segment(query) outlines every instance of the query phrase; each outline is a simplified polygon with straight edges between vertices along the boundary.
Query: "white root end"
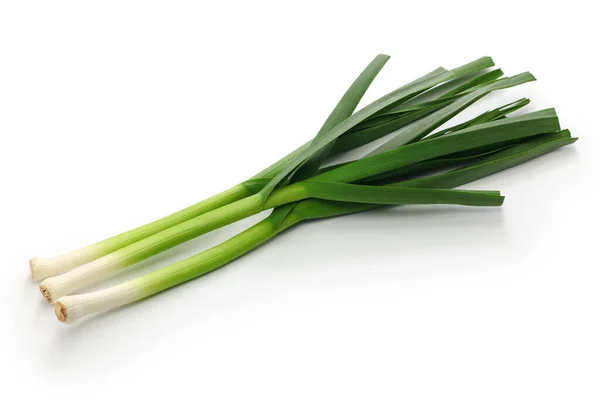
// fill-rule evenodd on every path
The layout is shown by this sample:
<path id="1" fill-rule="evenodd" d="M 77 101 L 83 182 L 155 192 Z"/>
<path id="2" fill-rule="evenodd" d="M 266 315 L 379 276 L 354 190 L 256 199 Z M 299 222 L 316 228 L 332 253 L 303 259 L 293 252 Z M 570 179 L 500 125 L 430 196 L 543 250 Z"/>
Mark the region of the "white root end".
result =
<path id="1" fill-rule="evenodd" d="M 95 312 L 95 308 L 92 302 L 91 306 L 86 300 L 87 293 L 84 295 L 76 295 L 60 297 L 54 304 L 54 311 L 59 321 L 65 323 L 69 324 L 74 322 L 85 316 Z"/>
<path id="2" fill-rule="evenodd" d="M 94 312 L 93 307 L 90 307 L 86 299 L 86 295 L 75 295 L 71 296 L 60 297 L 54 304 L 54 311 L 59 321 L 65 323 L 70 324 L 91 313 Z"/>
<path id="3" fill-rule="evenodd" d="M 71 295 L 58 298 L 55 302 L 54 307 L 55 313 L 59 321 L 66 323 L 72 323 L 90 314 L 107 311 L 132 302 L 144 297 L 139 290 L 135 290 L 135 286 L 128 282 L 94 292 L 78 295 Z"/>
<path id="4" fill-rule="evenodd" d="M 59 275 L 61 276 L 52 277 L 45 279 L 40 285 L 40 291 L 45 300 L 50 304 L 54 304 L 55 300 L 66 295 L 70 294 L 72 291 L 69 285 L 68 279 L 63 278 L 67 275 Z"/>
<path id="5" fill-rule="evenodd" d="M 66 323 L 70 323 L 73 322 L 69 317 L 69 313 L 67 307 L 64 302 L 58 301 L 57 301 L 54 306 L 55 313 L 59 321 Z"/>
<path id="6" fill-rule="evenodd" d="M 42 283 L 41 285 L 40 283 L 40 291 L 45 300 L 50 304 L 52 304 L 53 303 L 52 296 L 50 292 L 46 286 Z"/>
<path id="7" fill-rule="evenodd" d="M 103 280 L 118 271 L 113 269 L 111 264 L 112 256 L 110 255 L 98 259 L 73 269 L 60 275 L 47 278 L 40 284 L 40 290 L 43 296 L 49 303 L 53 303 L 57 299 L 71 294 Z"/>
<path id="8" fill-rule="evenodd" d="M 33 258 L 29 260 L 31 277 L 35 281 L 43 280 L 45 278 L 61 274 L 71 269 L 53 259 Z"/>

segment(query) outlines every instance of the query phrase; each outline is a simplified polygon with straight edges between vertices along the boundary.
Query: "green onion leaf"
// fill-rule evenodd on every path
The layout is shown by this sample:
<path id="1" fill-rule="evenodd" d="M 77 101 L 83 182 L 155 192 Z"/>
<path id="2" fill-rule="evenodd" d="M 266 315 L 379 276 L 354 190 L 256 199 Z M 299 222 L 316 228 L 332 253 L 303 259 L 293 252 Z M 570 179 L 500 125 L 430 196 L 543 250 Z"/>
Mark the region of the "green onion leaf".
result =
<path id="1" fill-rule="evenodd" d="M 499 80 L 493 83 L 483 87 L 457 100 L 451 104 L 436 112 L 418 121 L 405 130 L 401 132 L 373 151 L 369 154 L 377 154 L 388 151 L 403 145 L 417 141 L 424 137 L 481 98 L 495 90 L 505 89 L 535 80 L 534 76 L 529 73 L 523 73 L 513 77 Z"/>
<path id="2" fill-rule="evenodd" d="M 509 114 L 518 110 L 530 103 L 530 99 L 523 98 L 495 109 L 486 112 L 472 119 L 465 122 L 446 129 L 425 137 L 425 140 L 431 139 L 472 126 L 478 125 L 482 123 L 488 122 L 504 118 Z"/>
<path id="3" fill-rule="evenodd" d="M 380 54 L 371 62 L 353 83 L 344 95 L 317 134 L 316 138 L 321 137 L 347 118 L 351 116 L 363 96 L 377 75 L 389 59 L 389 56 Z M 307 159 L 290 178 L 295 181 L 302 180 L 312 175 L 320 166 L 322 162 L 328 155 L 334 143 L 331 143 L 318 150 L 316 154 Z"/>
<path id="4" fill-rule="evenodd" d="M 429 177 L 419 178 L 387 185 L 385 187 L 437 188 L 451 188 L 463 185 L 523 163 L 562 147 L 576 142 L 578 138 L 571 138 L 569 130 L 564 130 L 557 133 L 544 134 L 527 140 L 478 160 L 456 170 Z M 298 202 L 285 220 L 279 221 L 279 232 L 295 223 L 304 220 L 350 214 L 380 207 L 382 205 L 332 201 L 312 198 Z"/>
<path id="5" fill-rule="evenodd" d="M 508 118 L 479 125 L 461 130 L 432 140 L 422 141 L 399 147 L 393 150 L 367 157 L 344 165 L 309 179 L 316 181 L 343 182 L 352 182 L 383 173 L 418 162 L 462 151 L 499 143 L 505 143 L 514 140 L 545 133 L 558 131 L 560 126 L 554 109 L 548 109 L 512 118 Z"/>
<path id="6" fill-rule="evenodd" d="M 313 156 L 321 149 L 333 142 L 340 136 L 371 116 L 391 106 L 394 106 L 416 94 L 451 79 L 486 68 L 494 64 L 488 56 L 451 71 L 445 72 L 435 77 L 404 86 L 386 95 L 358 111 L 325 134 L 315 139 L 309 147 L 296 156 L 292 158 L 284 168 L 259 192 L 261 200 L 264 203 L 274 188 L 307 159 Z"/>
<path id="7" fill-rule="evenodd" d="M 454 204 L 476 206 L 501 206 L 504 198 L 498 191 L 475 191 L 432 189 L 419 189 L 402 187 L 361 185 L 327 182 L 302 182 L 302 186 L 305 191 L 305 198 L 312 198 L 348 202 L 379 204 Z"/>

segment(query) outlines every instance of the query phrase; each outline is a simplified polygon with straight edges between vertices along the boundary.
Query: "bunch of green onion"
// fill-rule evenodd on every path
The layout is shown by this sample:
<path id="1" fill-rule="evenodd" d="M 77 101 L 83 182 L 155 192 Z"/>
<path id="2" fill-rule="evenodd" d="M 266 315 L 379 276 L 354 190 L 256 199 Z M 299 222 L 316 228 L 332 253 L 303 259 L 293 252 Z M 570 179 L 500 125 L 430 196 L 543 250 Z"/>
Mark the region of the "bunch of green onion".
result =
<path id="1" fill-rule="evenodd" d="M 549 109 L 507 117 L 528 104 L 529 99 L 520 99 L 447 129 L 436 131 L 439 127 L 489 93 L 536 80 L 529 72 L 506 78 L 488 56 L 451 70 L 439 68 L 391 92 L 356 112 L 358 103 L 389 57 L 379 54 L 354 81 L 313 139 L 253 177 L 223 192 L 161 219 L 102 241 L 54 258 L 34 258 L 29 261 L 33 280 L 41 280 L 40 289 L 46 301 L 55 304 L 55 313 L 60 321 L 73 322 L 88 314 L 106 311 L 144 298 L 215 270 L 265 242 L 286 229 L 302 221 L 361 212 L 384 206 L 407 204 L 450 204 L 470 206 L 500 206 L 505 198 L 497 191 L 456 190 L 459 186 L 521 163 L 576 141 L 567 130 L 561 130 L 555 110 Z M 194 256 L 140 277 L 97 291 L 81 293 L 86 288 L 134 266 L 141 261 L 198 236 L 268 209 L 274 209 L 268 217 L 241 233 L 218 245 Z M 388 135 L 387 141 L 361 159 L 325 167 L 334 155 L 369 143 Z"/>

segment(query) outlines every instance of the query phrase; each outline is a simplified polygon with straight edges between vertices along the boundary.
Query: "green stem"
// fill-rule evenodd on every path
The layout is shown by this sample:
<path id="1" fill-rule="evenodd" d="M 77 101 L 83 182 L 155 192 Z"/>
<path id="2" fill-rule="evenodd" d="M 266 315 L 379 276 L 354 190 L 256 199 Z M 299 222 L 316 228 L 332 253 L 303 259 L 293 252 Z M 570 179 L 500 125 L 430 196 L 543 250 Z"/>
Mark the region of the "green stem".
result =
<path id="1" fill-rule="evenodd" d="M 372 204 L 453 204 L 476 206 L 501 206 L 504 199 L 498 192 L 441 190 L 437 189 L 417 189 L 413 188 L 357 185 L 339 183 L 301 182 L 279 189 L 273 193 L 270 199 L 263 207 L 258 193 L 204 214 L 134 243 L 64 274 L 45 279 L 40 286 L 41 292 L 48 302 L 77 291 L 115 274 L 124 268 L 184 242 L 208 232 L 257 213 L 266 209 L 275 208 L 309 198 Z"/>
<path id="2" fill-rule="evenodd" d="M 197 255 L 147 275 L 119 285 L 95 292 L 79 295 L 63 297 L 56 302 L 55 311 L 59 320 L 69 323 L 91 313 L 104 311 L 139 300 L 187 281 L 195 277 L 206 274 L 230 262 L 265 242 L 276 234 L 276 226 L 269 217 L 234 237 L 216 246 Z"/>
<path id="3" fill-rule="evenodd" d="M 159 270 L 154 274 L 150 274 L 141 278 L 138 282 L 140 288 L 143 288 L 143 294 L 147 296 L 161 291 L 184 282 L 198 276 L 204 275 L 237 258 L 265 242 L 274 236 L 277 232 L 277 228 L 271 217 L 267 218 L 248 229 L 228 240 L 208 250 L 188 259 Z"/>
<path id="4" fill-rule="evenodd" d="M 243 184 L 239 184 L 223 192 L 163 218 L 131 230 L 63 255 L 47 259 L 35 258 L 30 261 L 32 277 L 36 280 L 66 272 L 77 266 L 88 263 L 131 244 L 198 216 L 244 198 L 254 193 L 252 189 Z"/>

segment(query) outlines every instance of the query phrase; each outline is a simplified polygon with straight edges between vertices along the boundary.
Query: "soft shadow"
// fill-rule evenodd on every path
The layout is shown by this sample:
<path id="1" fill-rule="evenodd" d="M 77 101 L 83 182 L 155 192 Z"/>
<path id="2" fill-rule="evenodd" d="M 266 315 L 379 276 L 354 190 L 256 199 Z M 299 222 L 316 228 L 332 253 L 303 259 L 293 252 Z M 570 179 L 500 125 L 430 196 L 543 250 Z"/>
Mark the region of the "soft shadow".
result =
<path id="1" fill-rule="evenodd" d="M 90 315 L 72 324 L 65 324 L 55 321 L 56 325 L 50 334 L 49 341 L 42 358 L 45 367 L 56 372 L 71 368 L 85 358 L 89 365 L 95 367 L 108 366 L 124 354 L 134 354 L 152 347 L 158 338 L 164 343 L 179 330 L 193 329 L 198 331 L 198 341 L 203 336 L 201 327 L 220 317 L 219 309 L 228 293 L 229 282 L 222 276 L 237 264 L 242 266 L 245 262 L 241 258 L 227 265 L 229 268 L 218 269 L 206 275 L 152 296 L 107 312 Z M 169 322 L 177 320 L 177 327 Z M 191 311 L 194 318 L 189 318 Z"/>
<path id="2" fill-rule="evenodd" d="M 405 206 L 375 210 L 365 213 L 308 223 L 293 229 L 273 240 L 286 247 L 276 250 L 281 258 L 290 253 L 295 256 L 286 258 L 285 270 L 289 273 L 311 270 L 321 273 L 326 269 L 332 274 L 342 274 L 350 268 L 357 270 L 370 270 L 381 265 L 384 269 L 390 264 L 389 260 L 397 260 L 401 275 L 402 269 L 411 268 L 418 269 L 419 265 L 428 264 L 433 253 L 446 253 L 459 260 L 464 256 L 472 257 L 495 251 L 499 251 L 508 239 L 503 212 L 500 208 L 496 209 L 455 208 L 444 206 Z M 277 271 L 282 269 L 279 264 L 261 266 Z M 408 260 L 414 263 L 412 268 L 404 264 Z M 445 265 L 441 267 L 446 271 L 452 266 Z"/>
<path id="3" fill-rule="evenodd" d="M 108 366 L 127 352 L 133 354 L 152 346 L 156 340 L 166 341 L 174 334 L 172 325 L 164 320 L 177 319 L 177 330 L 197 329 L 200 339 L 203 330 L 198 328 L 219 316 L 219 307 L 225 305 L 236 308 L 247 306 L 254 296 L 278 297 L 284 294 L 294 275 L 311 274 L 311 269 L 328 270 L 334 274 L 343 274 L 349 267 L 338 261 L 341 253 L 353 255 L 386 254 L 399 260 L 399 265 L 404 265 L 403 260 L 433 246 L 444 249 L 492 242 L 501 243 L 504 235 L 502 209 L 437 206 L 404 206 L 374 210 L 366 213 L 306 223 L 288 230 L 269 242 L 223 268 L 197 279 L 146 299 L 108 312 L 89 316 L 71 325 L 63 325 L 55 320 L 55 326 L 45 333 L 49 335 L 42 362 L 47 369 L 62 370 L 72 368 L 84 358 L 96 367 Z M 251 276 L 272 281 L 267 293 L 254 293 Z M 370 262 L 357 262 L 352 268 L 372 269 L 372 257 Z M 52 312 L 40 301 L 40 312 Z M 246 293 L 226 298 L 236 291 L 236 287 Z M 187 318 L 192 309 L 194 318 Z"/>

